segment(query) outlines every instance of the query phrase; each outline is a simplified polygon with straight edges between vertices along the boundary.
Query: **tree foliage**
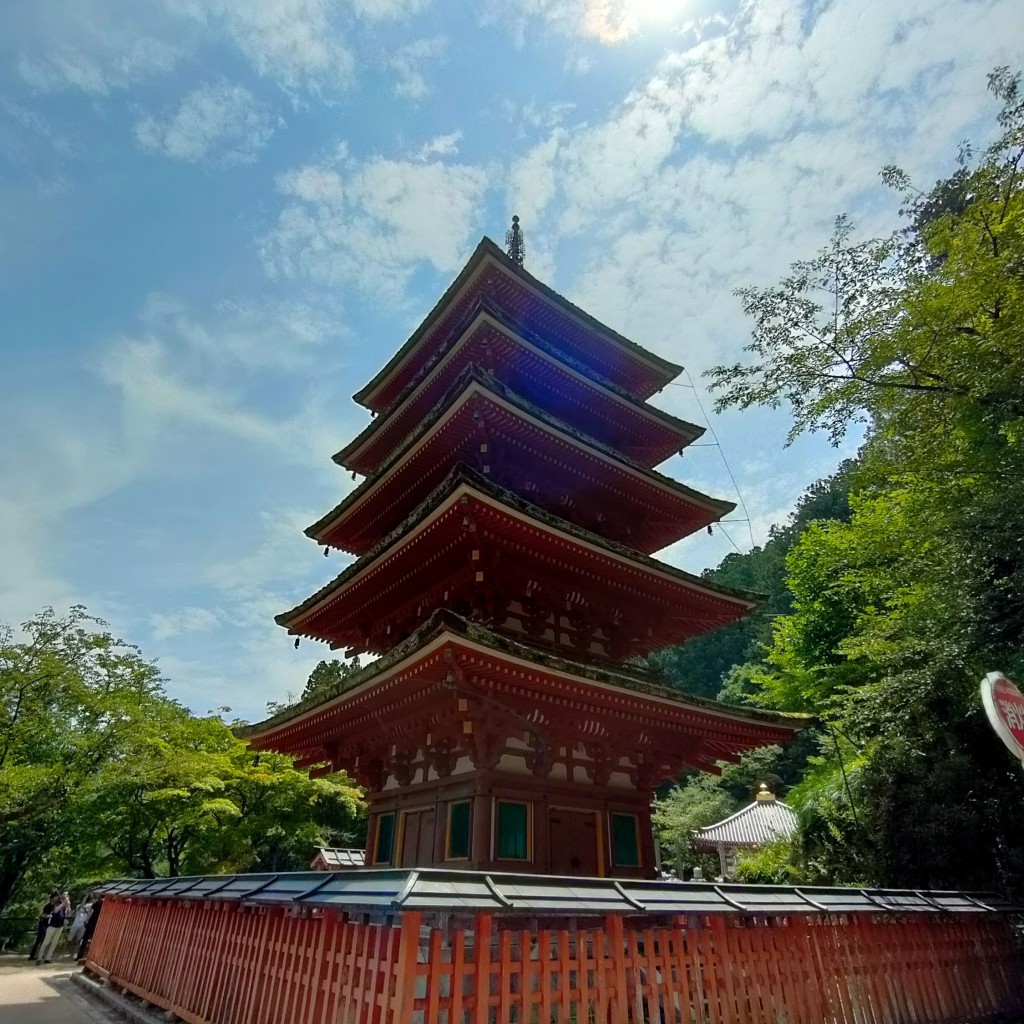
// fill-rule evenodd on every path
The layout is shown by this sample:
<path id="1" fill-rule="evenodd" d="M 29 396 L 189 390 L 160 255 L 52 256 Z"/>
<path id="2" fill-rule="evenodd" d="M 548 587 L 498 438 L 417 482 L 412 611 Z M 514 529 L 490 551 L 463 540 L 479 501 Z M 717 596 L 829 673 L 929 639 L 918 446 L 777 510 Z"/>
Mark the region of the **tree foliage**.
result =
<path id="1" fill-rule="evenodd" d="M 14 899 L 33 899 L 47 887 L 124 873 L 151 877 L 170 874 L 246 870 L 289 870 L 308 866 L 315 844 L 358 841 L 364 828 L 360 792 L 342 773 L 315 780 L 295 769 L 289 756 L 249 750 L 218 717 L 196 717 L 165 695 L 158 671 L 137 649 L 113 637 L 100 622 L 77 607 L 62 618 L 49 609 L 23 625 L 21 635 L 6 627 L 0 635 L 0 912 Z"/>
<path id="2" fill-rule="evenodd" d="M 789 404 L 794 414 L 793 434 L 809 428 L 826 429 L 838 441 L 853 422 L 883 423 L 893 417 L 910 427 L 919 416 L 959 424 L 1019 421 L 1024 414 L 1024 350 L 1021 299 L 1022 211 L 1021 174 L 1024 116 L 1019 77 L 1003 68 L 989 76 L 990 91 L 1004 103 L 999 118 L 1001 133 L 975 167 L 968 166 L 972 150 L 962 149 L 956 174 L 924 193 L 915 189 L 905 172 L 888 166 L 882 177 L 903 195 L 903 210 L 913 228 L 879 239 L 855 241 L 849 219 L 839 216 L 830 244 L 810 260 L 797 262 L 778 286 L 742 288 L 738 293 L 754 324 L 748 362 L 713 368 L 709 374 L 719 394 L 715 407 Z"/>
<path id="3" fill-rule="evenodd" d="M 845 521 L 850 515 L 848 496 L 851 463 L 844 463 L 830 477 L 816 482 L 807 489 L 786 525 L 772 527 L 767 543 L 745 554 L 731 553 L 715 569 L 705 572 L 705 577 L 713 581 L 764 595 L 764 601 L 754 613 L 741 621 L 651 656 L 650 664 L 665 673 L 672 686 L 691 694 L 739 703 L 753 695 L 753 689 L 744 690 L 742 681 L 732 676 L 733 668 L 757 656 L 762 644 L 769 638 L 774 618 L 791 610 L 792 598 L 786 584 L 786 556 L 808 523 L 824 519 Z"/>
<path id="4" fill-rule="evenodd" d="M 838 440 L 856 422 L 867 424 L 868 437 L 850 479 L 850 517 L 806 525 L 786 557 L 786 576 L 793 607 L 774 622 L 761 669 L 746 673 L 764 701 L 779 708 L 817 712 L 832 725 L 808 774 L 793 796 L 802 813 L 803 864 L 816 880 L 1024 889 L 1024 827 L 1016 810 L 1021 770 L 992 737 L 979 706 L 977 680 L 993 667 L 1017 674 L 1024 665 L 1024 195 L 1021 178 L 1024 126 L 1019 77 L 1001 68 L 989 78 L 990 89 L 1002 102 L 997 140 L 976 159 L 964 147 L 954 174 L 926 191 L 916 191 L 903 171 L 887 167 L 883 178 L 902 194 L 907 227 L 881 240 L 855 241 L 851 225 L 841 217 L 830 245 L 811 260 L 798 263 L 776 287 L 742 289 L 741 298 L 754 323 L 749 362 L 712 370 L 719 407 L 790 404 L 795 431 L 823 428 Z"/>
<path id="5" fill-rule="evenodd" d="M 10 898 L 33 860 L 75 832 L 78 823 L 74 812 L 79 800 L 96 789 L 131 738 L 138 721 L 147 719 L 162 699 L 158 674 L 154 666 L 144 661 L 136 649 L 95 628 L 97 624 L 80 607 L 61 619 L 50 610 L 23 624 L 24 639 L 18 640 L 9 626 L 0 631 L 0 885 L 0 910 Z"/>

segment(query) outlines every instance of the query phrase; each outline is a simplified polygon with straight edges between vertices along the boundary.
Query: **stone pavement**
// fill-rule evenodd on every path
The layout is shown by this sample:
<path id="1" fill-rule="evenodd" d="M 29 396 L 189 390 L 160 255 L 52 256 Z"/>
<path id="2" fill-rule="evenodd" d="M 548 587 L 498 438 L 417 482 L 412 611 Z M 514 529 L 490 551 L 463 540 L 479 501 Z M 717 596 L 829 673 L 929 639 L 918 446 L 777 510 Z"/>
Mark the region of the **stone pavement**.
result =
<path id="1" fill-rule="evenodd" d="M 71 973 L 78 970 L 77 964 L 69 960 L 42 966 L 34 966 L 23 956 L 1 956 L 0 961 L 0 1024 L 110 1024 L 115 1019 L 80 993 L 71 981 Z"/>

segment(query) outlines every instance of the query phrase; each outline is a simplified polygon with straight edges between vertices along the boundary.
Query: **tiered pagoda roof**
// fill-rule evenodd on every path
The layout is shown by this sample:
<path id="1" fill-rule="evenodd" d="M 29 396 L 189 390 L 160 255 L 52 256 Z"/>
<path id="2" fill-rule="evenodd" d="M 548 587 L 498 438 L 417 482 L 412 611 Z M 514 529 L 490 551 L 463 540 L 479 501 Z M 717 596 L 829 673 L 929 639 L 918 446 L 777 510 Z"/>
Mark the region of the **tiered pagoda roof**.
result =
<path id="1" fill-rule="evenodd" d="M 472 364 L 463 369 L 443 398 L 419 420 L 415 428 L 342 503 L 306 530 L 308 537 L 359 555 L 396 526 L 410 505 L 422 499 L 462 461 L 510 488 L 529 495 L 532 502 L 578 525 L 584 525 L 649 554 L 721 518 L 736 507 L 671 480 L 553 416 Z"/>
<path id="2" fill-rule="evenodd" d="M 643 466 L 655 466 L 702 436 L 705 429 L 682 420 L 637 399 L 632 393 L 554 348 L 551 344 L 536 336 L 525 337 L 503 314 L 481 310 L 455 342 L 438 352 L 356 438 L 334 456 L 335 462 L 356 472 L 370 473 L 441 400 L 460 374 L 470 365 L 485 369 L 515 392 L 555 414 L 587 435 L 599 439 Z"/>
<path id="3" fill-rule="evenodd" d="M 615 382 L 641 400 L 648 399 L 679 374 L 682 368 L 640 347 L 587 314 L 514 263 L 489 238 L 483 238 L 461 272 L 417 330 L 373 379 L 353 396 L 356 401 L 377 413 L 388 407 L 423 367 L 454 344 L 481 309 L 499 308 L 516 326 L 521 336 L 545 337 L 563 356 L 563 362 L 574 360 L 589 368 L 593 374 Z"/>
<path id="4" fill-rule="evenodd" d="M 584 646 L 572 640 L 573 649 L 587 653 L 612 631 L 620 635 L 616 652 L 603 651 L 611 657 L 633 656 L 680 642 L 744 616 L 758 604 L 757 596 L 709 582 L 550 514 L 467 467 L 460 466 L 385 537 L 320 591 L 276 620 L 289 631 L 357 651 L 382 653 L 409 634 L 437 608 L 468 606 L 482 619 L 504 629 L 509 616 L 521 615 L 516 632 L 530 633 L 525 602 L 552 599 L 549 616 L 561 605 L 576 603 L 589 610 L 594 637 Z M 553 623 L 545 622 L 552 643 L 558 645 Z M 565 579 L 574 580 L 578 590 L 565 591 Z M 539 639 L 546 630 L 531 633 Z"/>
<path id="5" fill-rule="evenodd" d="M 808 723 L 806 716 L 736 708 L 681 693 L 656 674 L 631 665 L 597 665 L 546 652 L 441 609 L 401 643 L 344 681 L 330 694 L 287 707 L 265 722 L 239 730 L 257 746 L 288 750 L 300 758 L 299 766 L 327 765 L 322 772 L 343 766 L 372 791 L 382 784 L 373 774 L 384 770 L 397 749 L 426 750 L 425 763 L 439 750 L 450 756 L 462 743 L 484 762 L 497 763 L 508 737 L 518 737 L 556 751 L 569 738 L 588 751 L 579 760 L 618 766 L 627 774 L 640 774 L 648 787 L 676 777 L 685 766 L 718 773 L 717 761 L 736 761 L 742 751 L 770 743 L 784 743 Z M 481 703 L 504 720 L 500 743 L 492 733 L 464 729 L 478 714 Z M 607 727 L 608 714 L 618 722 L 614 734 Z M 478 744 L 490 745 L 481 755 Z"/>

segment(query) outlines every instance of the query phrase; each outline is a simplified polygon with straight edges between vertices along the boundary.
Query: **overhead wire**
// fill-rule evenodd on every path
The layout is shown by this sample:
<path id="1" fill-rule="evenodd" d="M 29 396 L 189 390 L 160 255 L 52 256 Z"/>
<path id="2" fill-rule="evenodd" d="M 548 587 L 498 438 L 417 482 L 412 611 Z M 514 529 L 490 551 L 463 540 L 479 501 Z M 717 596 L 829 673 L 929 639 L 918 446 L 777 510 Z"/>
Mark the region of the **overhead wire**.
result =
<path id="1" fill-rule="evenodd" d="M 695 401 L 714 441 L 691 445 L 687 447 L 717 447 L 728 475 L 738 498 L 739 504 L 746 518 L 730 520 L 728 522 L 746 522 L 750 540 L 751 550 L 756 546 L 752 529 L 751 518 L 742 493 L 711 420 L 701 400 L 699 392 L 688 370 L 684 368 L 684 372 L 689 383 L 668 382 L 673 386 L 688 388 L 693 391 Z M 722 521 L 718 521 L 718 525 L 737 551 L 742 553 L 731 537 L 722 527 Z"/>

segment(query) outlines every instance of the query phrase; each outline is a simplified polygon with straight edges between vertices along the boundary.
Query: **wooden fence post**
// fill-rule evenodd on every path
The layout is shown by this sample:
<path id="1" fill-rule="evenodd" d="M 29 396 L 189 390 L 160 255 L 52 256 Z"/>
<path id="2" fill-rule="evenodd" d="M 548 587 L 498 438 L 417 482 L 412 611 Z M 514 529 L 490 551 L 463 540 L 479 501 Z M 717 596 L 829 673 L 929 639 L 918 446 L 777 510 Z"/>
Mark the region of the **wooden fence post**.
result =
<path id="1" fill-rule="evenodd" d="M 392 1006 L 394 1024 L 406 1024 L 411 1020 L 416 996 L 417 970 L 422 915 L 418 912 L 402 912 L 398 953 L 395 963 L 397 971 L 394 1000 Z"/>

